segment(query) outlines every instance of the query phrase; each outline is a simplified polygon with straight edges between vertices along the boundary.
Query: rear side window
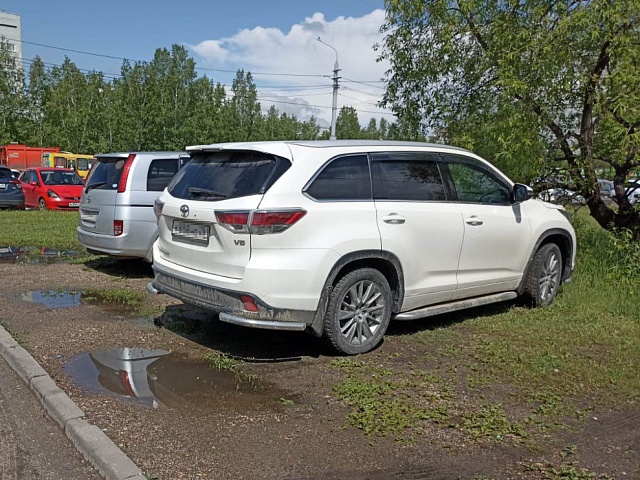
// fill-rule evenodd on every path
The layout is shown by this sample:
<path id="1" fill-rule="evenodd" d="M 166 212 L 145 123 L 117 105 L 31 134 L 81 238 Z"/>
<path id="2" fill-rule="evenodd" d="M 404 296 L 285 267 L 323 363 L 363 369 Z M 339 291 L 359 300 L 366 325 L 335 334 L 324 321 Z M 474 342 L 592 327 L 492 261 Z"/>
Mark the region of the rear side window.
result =
<path id="1" fill-rule="evenodd" d="M 163 191 L 168 185 L 175 174 L 177 173 L 179 164 L 177 159 L 157 159 L 152 161 L 147 173 L 147 191 Z"/>
<path id="2" fill-rule="evenodd" d="M 313 198 L 319 200 L 368 200 L 372 198 L 371 191 L 371 181 L 368 160 L 366 155 L 354 155 L 335 159 L 325 166 L 304 191 L 308 195 Z"/>
<path id="3" fill-rule="evenodd" d="M 442 201 L 446 200 L 444 185 L 438 164 L 433 161 L 418 159 L 411 156 L 403 155 L 396 158 L 390 158 L 372 161 L 374 193 L 374 199 L 379 200 L 431 201 Z"/>
<path id="4" fill-rule="evenodd" d="M 194 153 L 191 160 L 181 169 L 168 186 L 168 192 L 176 198 L 211 201 L 227 199 L 264 193 L 290 166 L 289 162 L 285 159 L 258 152 L 246 151 L 225 151 L 221 152 L 204 152 Z"/>
<path id="5" fill-rule="evenodd" d="M 87 188 L 91 187 L 93 189 L 116 190 L 120 180 L 126 160 L 127 159 L 98 159 L 93 167 L 85 184 Z"/>
<path id="6" fill-rule="evenodd" d="M 0 178 L 10 178 L 12 177 L 11 172 L 9 169 L 0 168 Z"/>

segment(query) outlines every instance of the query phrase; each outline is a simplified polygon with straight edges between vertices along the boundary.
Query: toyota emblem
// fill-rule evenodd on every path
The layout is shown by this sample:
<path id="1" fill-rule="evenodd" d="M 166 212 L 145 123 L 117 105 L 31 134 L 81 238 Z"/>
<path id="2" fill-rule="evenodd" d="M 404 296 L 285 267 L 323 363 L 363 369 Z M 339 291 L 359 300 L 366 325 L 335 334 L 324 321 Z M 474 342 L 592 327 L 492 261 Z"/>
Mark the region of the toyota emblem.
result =
<path id="1" fill-rule="evenodd" d="M 188 217 L 189 215 L 189 206 L 187 205 L 182 205 L 180 208 L 180 213 L 182 217 Z"/>

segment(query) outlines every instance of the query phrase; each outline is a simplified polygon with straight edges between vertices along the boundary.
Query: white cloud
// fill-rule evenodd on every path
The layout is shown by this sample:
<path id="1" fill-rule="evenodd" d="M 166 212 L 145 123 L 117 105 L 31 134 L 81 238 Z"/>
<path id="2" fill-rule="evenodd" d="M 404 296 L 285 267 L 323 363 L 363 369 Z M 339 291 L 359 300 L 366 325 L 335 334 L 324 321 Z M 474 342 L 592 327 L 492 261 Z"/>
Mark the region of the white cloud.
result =
<path id="1" fill-rule="evenodd" d="M 200 44 L 188 46 L 195 54 L 199 66 L 213 69 L 230 70 L 244 69 L 253 72 L 261 103 L 266 110 L 274 103 L 279 111 L 296 115 L 299 119 L 308 119 L 312 115 L 328 126 L 331 117 L 333 68 L 336 57 L 333 50 L 317 41 L 318 37 L 336 49 L 341 72 L 340 95 L 338 99 L 338 108 L 344 105 L 354 106 L 358 112 L 360 121 L 364 125 L 373 117 L 394 120 L 375 105 L 383 93 L 382 84 L 378 82 L 388 68 L 387 62 L 376 62 L 377 53 L 373 49 L 374 44 L 381 43 L 383 38 L 379 30 L 384 21 L 384 10 L 376 10 L 361 17 L 340 17 L 328 22 L 322 13 L 315 13 L 298 24 L 292 25 L 288 32 L 275 28 L 256 27 L 242 30 L 232 37 L 203 40 Z M 215 72 L 209 76 L 215 79 Z"/>

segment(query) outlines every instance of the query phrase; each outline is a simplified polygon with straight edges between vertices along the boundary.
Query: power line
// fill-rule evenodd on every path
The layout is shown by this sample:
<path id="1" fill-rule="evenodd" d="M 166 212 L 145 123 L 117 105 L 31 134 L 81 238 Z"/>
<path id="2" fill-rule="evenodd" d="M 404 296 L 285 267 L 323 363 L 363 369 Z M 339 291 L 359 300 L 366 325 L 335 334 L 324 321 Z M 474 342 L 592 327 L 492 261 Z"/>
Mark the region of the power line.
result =
<path id="1" fill-rule="evenodd" d="M 364 104 L 373 106 L 377 107 L 378 105 L 374 103 L 364 101 L 357 98 L 346 95 L 342 93 L 339 94 L 339 95 L 346 98 L 357 101 L 360 104 Z"/>
<path id="2" fill-rule="evenodd" d="M 380 95 L 378 94 L 367 92 L 363 90 L 356 89 L 344 86 L 343 88 L 344 90 L 351 91 L 367 95 L 374 97 L 380 97 Z"/>
<path id="3" fill-rule="evenodd" d="M 386 89 L 377 85 L 371 85 L 371 83 L 383 83 L 385 82 L 379 80 L 377 81 L 360 81 L 351 79 L 344 77 L 343 76 L 343 81 L 356 83 L 364 85 L 382 90 Z"/>
<path id="4" fill-rule="evenodd" d="M 150 63 L 146 61 L 111 55 L 72 49 L 46 44 L 22 40 L 18 40 L 23 44 L 33 45 L 56 50 L 92 56 L 97 57 L 124 61 L 128 61 L 136 63 Z M 277 72 L 255 72 L 248 69 L 243 69 L 253 75 L 270 76 L 310 77 L 321 78 L 330 78 L 330 75 L 322 74 L 304 74 Z M 343 82 L 351 82 L 361 84 L 375 88 L 385 89 L 376 85 L 371 85 L 371 83 L 384 83 L 380 80 L 356 80 L 343 77 Z M 196 70 L 217 72 L 224 73 L 237 73 L 238 70 L 218 69 L 203 67 L 195 67 Z"/>
<path id="5" fill-rule="evenodd" d="M 282 100 L 274 100 L 274 96 L 259 96 L 255 99 L 276 104 L 281 104 L 294 105 L 304 107 L 326 109 L 332 109 L 332 106 L 320 105 Z M 77 67 L 74 62 L 74 66 L 79 72 L 94 73 L 99 74 L 107 78 L 111 77 L 112 80 L 122 78 L 121 74 L 106 73 L 94 70 L 85 69 Z M 357 113 L 369 113 L 381 115 L 388 115 L 395 116 L 392 113 L 367 110 L 355 109 Z M 39 61 L 49 69 L 62 67 L 62 64 Z M 301 96 L 306 96 L 329 95 L 330 91 L 325 93 L 307 94 L 300 93 Z M 23 58 L 23 62 L 30 64 L 35 63 L 35 59 Z M 364 102 L 343 94 L 339 94 L 345 97 L 364 103 L 374 105 L 369 102 Z M 327 88 L 326 84 L 313 86 L 314 89 Z M 265 86 L 260 88 L 268 89 L 277 87 L 279 86 Z M 226 98 L 233 98 L 233 94 L 226 93 Z M 290 86 L 283 85 L 279 87 L 284 89 Z M 359 91 L 359 90 L 352 89 L 345 87 L 345 89 Z M 305 87 L 302 90 L 309 88 Z"/>
<path id="6" fill-rule="evenodd" d="M 130 59 L 109 55 L 59 47 L 40 43 L 21 40 L 21 43 L 68 52 L 98 57 L 138 63 L 148 63 L 150 62 L 140 60 Z M 265 72 L 255 72 L 251 71 L 251 75 L 268 76 L 278 76 L 301 77 L 308 77 L 323 78 L 328 75 L 316 74 L 277 73 Z M 237 73 L 237 70 L 218 69 L 202 67 L 195 67 L 196 70 L 217 72 L 222 73 Z"/>

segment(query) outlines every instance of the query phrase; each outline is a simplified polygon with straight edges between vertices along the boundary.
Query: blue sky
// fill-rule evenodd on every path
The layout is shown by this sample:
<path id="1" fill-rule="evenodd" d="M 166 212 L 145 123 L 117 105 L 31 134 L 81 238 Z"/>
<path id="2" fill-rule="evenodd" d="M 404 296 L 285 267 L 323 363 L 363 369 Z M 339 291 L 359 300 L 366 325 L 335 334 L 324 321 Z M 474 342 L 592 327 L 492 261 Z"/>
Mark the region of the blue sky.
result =
<path id="1" fill-rule="evenodd" d="M 235 74 L 221 71 L 243 69 L 253 72 L 263 107 L 275 104 L 280 111 L 294 114 L 304 119 L 314 114 L 323 124 L 331 117 L 331 76 L 336 54 L 329 48 L 316 41 L 318 36 L 337 49 L 342 79 L 338 106 L 349 105 L 357 109 L 362 124 L 371 118 L 393 120 L 392 116 L 376 107 L 383 90 L 380 80 L 388 66 L 375 60 L 378 54 L 371 47 L 382 39 L 379 29 L 384 20 L 384 0 L 300 0 L 296 1 L 276 0 L 185 0 L 173 2 L 157 2 L 146 0 L 114 0 L 103 2 L 72 0 L 0 0 L 0 9 L 21 15 L 23 54 L 26 62 L 38 55 L 48 64 L 60 64 L 66 55 L 81 69 L 101 71 L 107 75 L 118 75 L 123 58 L 146 61 L 151 60 L 156 49 L 178 43 L 187 47 L 200 68 L 212 79 L 228 86 Z M 112 59 L 69 51 L 73 50 L 117 57 Z"/>

